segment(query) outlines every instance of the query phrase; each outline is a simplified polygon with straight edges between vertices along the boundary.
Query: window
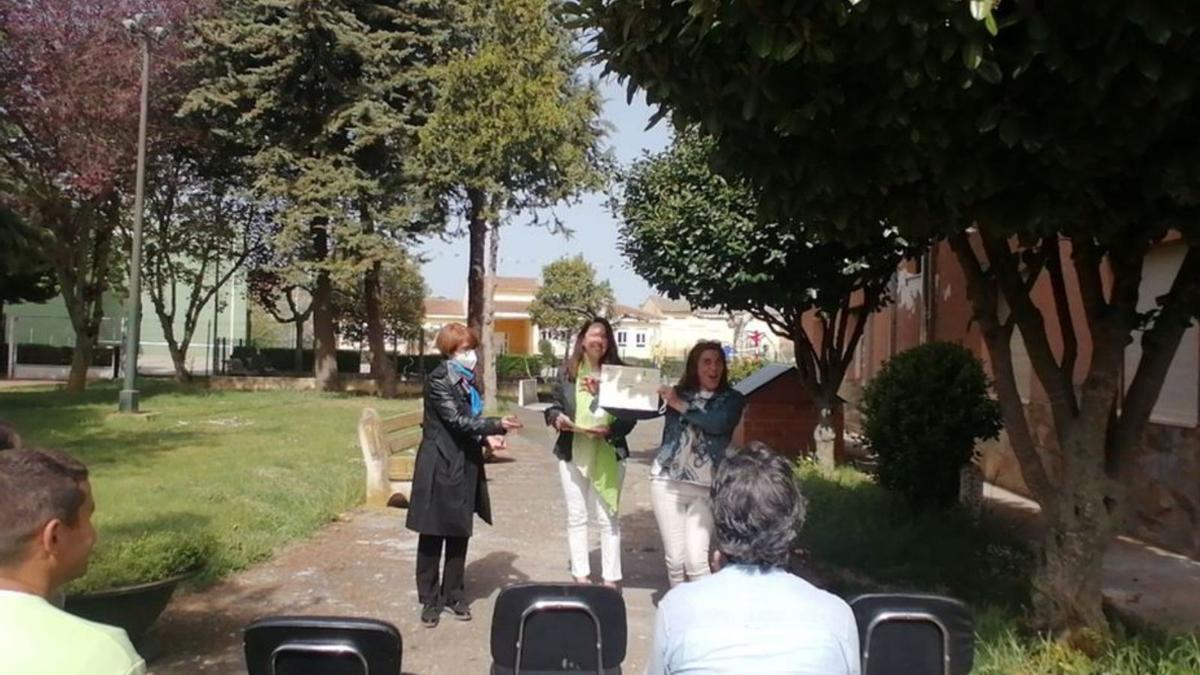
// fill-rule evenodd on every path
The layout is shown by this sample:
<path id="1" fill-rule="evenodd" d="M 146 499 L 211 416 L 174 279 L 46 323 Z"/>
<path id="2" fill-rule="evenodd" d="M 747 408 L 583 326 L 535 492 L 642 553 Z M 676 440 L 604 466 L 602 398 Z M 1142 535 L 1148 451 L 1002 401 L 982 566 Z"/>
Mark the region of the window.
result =
<path id="1" fill-rule="evenodd" d="M 618 331 L 616 334 L 617 345 L 620 347 L 623 347 L 627 345 L 627 331 Z"/>
<path id="2" fill-rule="evenodd" d="M 1200 414 L 1200 340 L 1197 333 L 1197 327 L 1193 325 L 1185 331 L 1151 414 L 1151 422 L 1175 426 L 1196 427 Z M 1139 312 L 1145 312 L 1157 306 L 1156 298 L 1168 292 L 1182 263 L 1186 248 L 1182 245 L 1167 245 L 1152 250 L 1146 255 L 1139 297 Z M 1141 358 L 1141 342 L 1144 332 L 1134 330 L 1132 343 L 1125 348 L 1125 387 L 1131 385 Z"/>
<path id="3" fill-rule="evenodd" d="M 643 348 L 646 346 L 646 334 L 642 332 L 635 333 L 635 343 L 636 347 Z"/>

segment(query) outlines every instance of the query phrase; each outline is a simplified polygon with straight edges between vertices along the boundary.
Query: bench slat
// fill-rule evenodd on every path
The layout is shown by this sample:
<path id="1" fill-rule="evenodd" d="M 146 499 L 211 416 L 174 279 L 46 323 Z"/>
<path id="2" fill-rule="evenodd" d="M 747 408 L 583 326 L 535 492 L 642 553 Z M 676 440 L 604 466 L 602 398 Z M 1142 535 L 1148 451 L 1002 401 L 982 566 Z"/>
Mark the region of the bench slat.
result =
<path id="1" fill-rule="evenodd" d="M 404 432 L 387 436 L 385 442 L 389 452 L 392 455 L 415 449 L 420 443 L 423 432 L 420 427 Z"/>
<path id="2" fill-rule="evenodd" d="M 384 418 L 380 420 L 380 433 L 386 436 L 393 433 L 405 431 L 414 427 L 419 428 L 423 418 L 423 411 L 417 411 L 411 412 L 388 418 Z"/>
<path id="3" fill-rule="evenodd" d="M 388 475 L 390 480 L 395 481 L 411 481 L 413 477 L 413 471 L 415 464 L 415 453 L 404 453 L 391 456 L 388 463 L 389 468 Z"/>

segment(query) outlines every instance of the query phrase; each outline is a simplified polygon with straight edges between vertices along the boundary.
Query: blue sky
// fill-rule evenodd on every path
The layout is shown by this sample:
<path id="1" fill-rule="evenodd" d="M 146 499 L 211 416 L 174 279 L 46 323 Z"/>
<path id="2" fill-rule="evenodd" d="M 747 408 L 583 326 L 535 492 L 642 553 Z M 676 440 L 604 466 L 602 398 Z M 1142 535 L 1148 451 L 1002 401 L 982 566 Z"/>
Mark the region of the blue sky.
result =
<path id="1" fill-rule="evenodd" d="M 524 224 L 525 217 L 502 228 L 499 267 L 500 275 L 538 277 L 543 266 L 565 255 L 582 254 L 596 268 L 598 278 L 610 280 L 618 303 L 639 305 L 651 291 L 647 283 L 626 267 L 617 249 L 618 224 L 605 206 L 603 194 L 587 194 L 579 204 L 559 207 L 552 210 L 573 233 L 570 238 L 552 233 L 545 227 Z M 631 104 L 626 104 L 625 88 L 609 77 L 599 83 L 605 101 L 603 115 L 611 127 L 606 141 L 621 164 L 626 165 L 640 156 L 644 150 L 657 151 L 667 146 L 670 140 L 669 124 L 664 121 L 647 131 L 645 127 L 653 112 L 640 93 Z M 421 268 L 432 295 L 456 298 L 464 296 L 466 283 L 468 243 L 465 236 L 448 240 L 430 239 L 418 249 L 429 260 Z M 591 76 L 599 76 L 597 68 Z"/>

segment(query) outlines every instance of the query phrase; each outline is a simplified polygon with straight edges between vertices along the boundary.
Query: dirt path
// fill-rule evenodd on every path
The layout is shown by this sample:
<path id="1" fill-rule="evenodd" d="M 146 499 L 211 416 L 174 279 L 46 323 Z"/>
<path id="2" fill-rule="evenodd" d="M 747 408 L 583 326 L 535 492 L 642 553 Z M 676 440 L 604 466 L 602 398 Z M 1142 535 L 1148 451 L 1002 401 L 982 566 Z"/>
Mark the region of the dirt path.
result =
<path id="1" fill-rule="evenodd" d="M 466 623 L 446 619 L 434 630 L 420 626 L 413 578 L 417 536 L 403 528 L 403 511 L 355 511 L 310 539 L 287 548 L 270 561 L 243 572 L 203 592 L 177 597 L 152 634 L 162 653 L 150 666 L 155 675 L 244 674 L 239 630 L 256 617 L 272 614 L 337 614 L 379 618 L 396 624 L 404 639 L 403 669 L 407 673 L 486 673 L 490 665 L 488 634 L 493 604 L 501 587 L 523 581 L 569 582 L 564 510 L 549 436 L 536 413 L 522 411 L 528 428 L 511 442 L 510 461 L 488 465 L 496 527 L 478 524 L 468 557 L 467 590 L 475 619 Z M 623 542 L 629 629 L 628 655 L 623 672 L 641 672 L 649 649 L 655 602 L 667 588 L 658 535 L 650 507 L 646 448 L 652 447 L 660 432 L 659 423 L 640 424 L 631 443 L 636 450 L 628 470 L 622 508 Z M 599 570 L 598 549 L 593 541 L 593 570 Z"/>

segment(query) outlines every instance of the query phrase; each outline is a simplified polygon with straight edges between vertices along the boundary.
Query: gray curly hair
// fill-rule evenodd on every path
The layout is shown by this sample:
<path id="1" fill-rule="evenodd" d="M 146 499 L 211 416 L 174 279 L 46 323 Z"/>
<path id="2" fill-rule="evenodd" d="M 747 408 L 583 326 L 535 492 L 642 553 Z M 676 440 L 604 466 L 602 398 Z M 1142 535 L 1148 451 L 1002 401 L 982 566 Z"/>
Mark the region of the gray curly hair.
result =
<path id="1" fill-rule="evenodd" d="M 723 460 L 714 478 L 711 491 L 717 548 L 729 563 L 765 567 L 782 567 L 786 565 L 794 542 L 806 516 L 807 504 L 799 489 L 791 463 L 763 443 L 753 442 L 740 451 Z"/>

